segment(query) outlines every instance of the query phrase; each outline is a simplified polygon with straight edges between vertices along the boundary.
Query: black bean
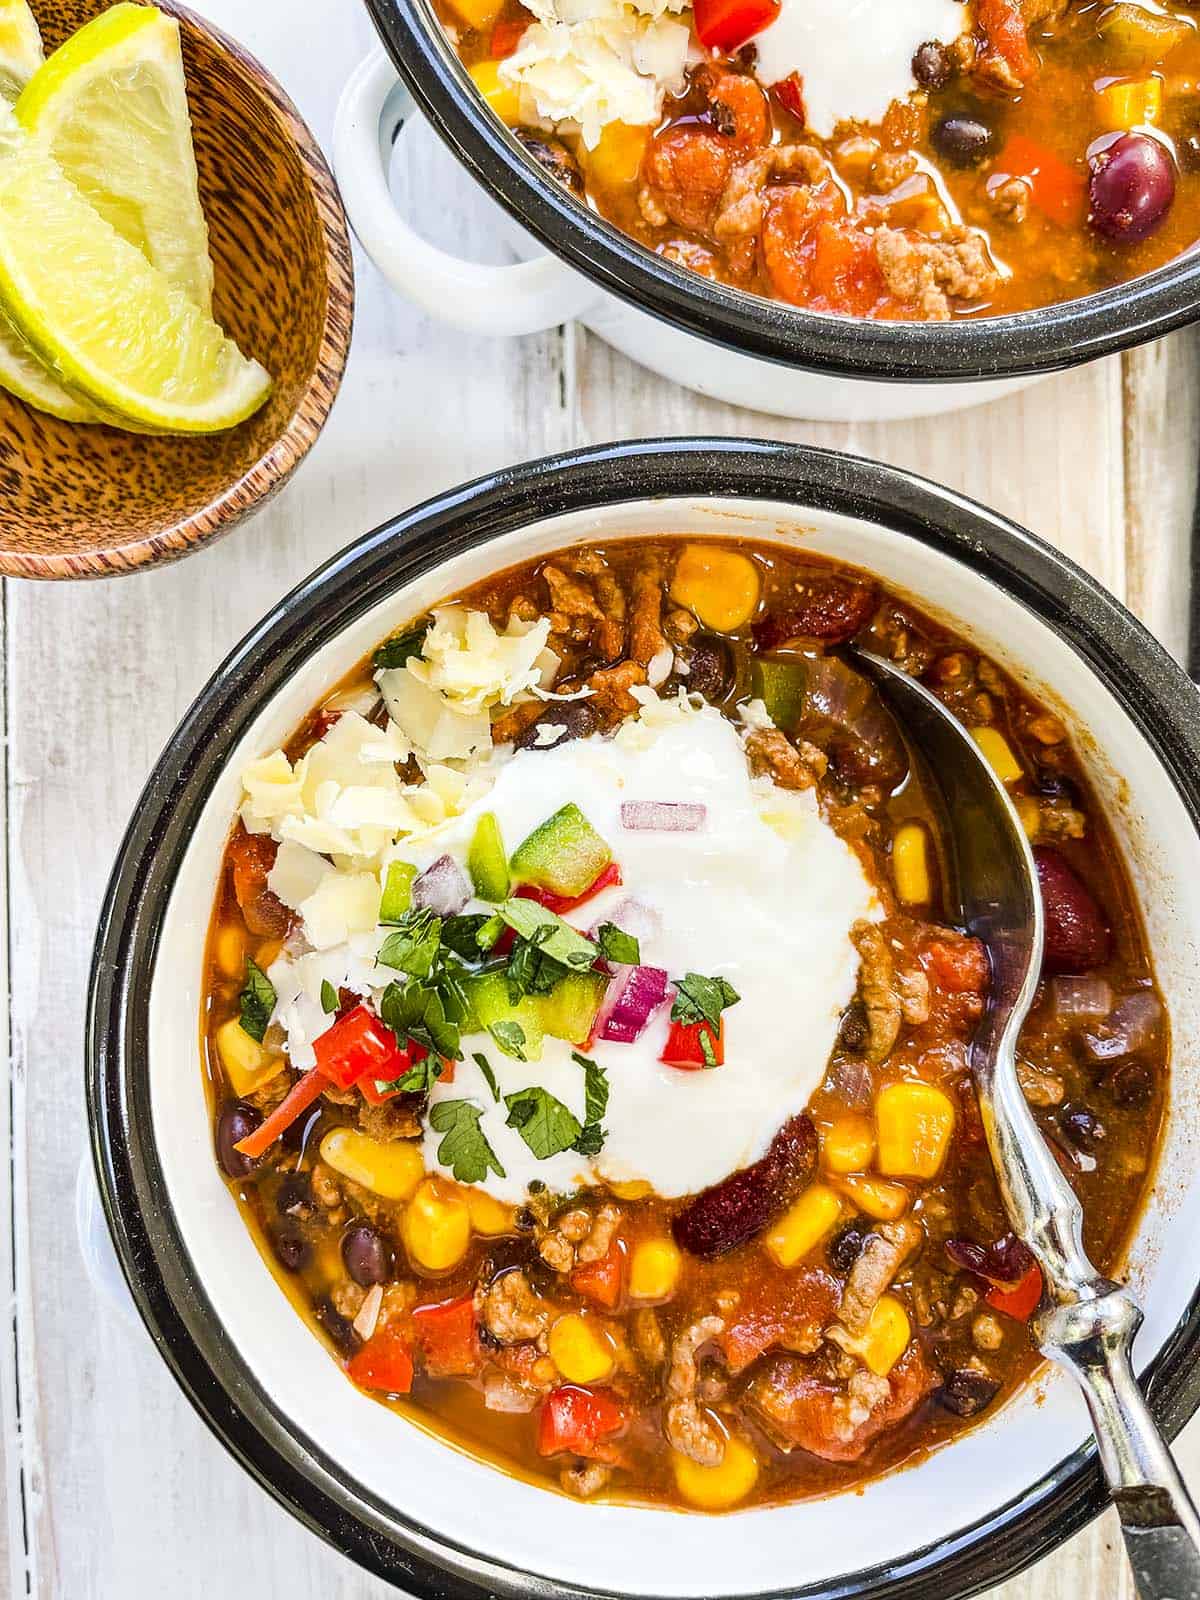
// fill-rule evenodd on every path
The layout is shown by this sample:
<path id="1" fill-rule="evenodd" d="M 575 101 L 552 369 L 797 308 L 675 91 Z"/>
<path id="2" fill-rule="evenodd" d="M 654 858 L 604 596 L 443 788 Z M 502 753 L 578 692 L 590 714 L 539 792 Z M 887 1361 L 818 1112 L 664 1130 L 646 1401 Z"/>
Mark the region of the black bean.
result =
<path id="1" fill-rule="evenodd" d="M 953 72 L 953 63 L 949 52 L 941 42 L 932 39 L 920 45 L 912 57 L 912 73 L 918 84 L 925 89 L 935 90 L 943 88 L 950 80 Z"/>
<path id="2" fill-rule="evenodd" d="M 1117 1105 L 1127 1109 L 1143 1109 L 1150 1104 L 1154 1094 L 1155 1081 L 1153 1071 L 1148 1064 L 1130 1059 L 1114 1068 L 1107 1080 L 1109 1092 Z"/>
<path id="3" fill-rule="evenodd" d="M 949 1374 L 937 1397 L 943 1407 L 959 1417 L 971 1417 L 981 1411 L 993 1400 L 1000 1389 L 1000 1382 L 972 1368 L 958 1368 Z"/>
<path id="4" fill-rule="evenodd" d="M 323 1300 L 314 1307 L 314 1315 L 340 1353 L 346 1356 L 352 1356 L 359 1346 L 360 1340 L 351 1322 L 340 1314 L 329 1301 Z"/>
<path id="5" fill-rule="evenodd" d="M 302 1155 L 312 1134 L 323 1114 L 320 1102 L 307 1116 L 299 1117 L 285 1129 L 280 1137 L 280 1143 L 286 1149 Z"/>
<path id="6" fill-rule="evenodd" d="M 518 128 L 513 131 L 517 139 L 545 172 L 569 190 L 582 196 L 584 192 L 584 180 L 580 166 L 562 142 L 553 138 L 543 137 L 525 128 Z"/>
<path id="7" fill-rule="evenodd" d="M 931 142 L 938 153 L 955 166 L 966 167 L 976 165 L 989 153 L 994 139 L 993 131 L 984 123 L 974 118 L 965 116 L 949 116 L 938 122 L 930 133 Z"/>
<path id="8" fill-rule="evenodd" d="M 275 1253 L 282 1266 L 290 1272 L 298 1272 L 306 1265 L 311 1256 L 311 1248 L 307 1240 L 297 1233 L 289 1231 L 276 1236 L 273 1242 Z"/>
<path id="9" fill-rule="evenodd" d="M 341 1246 L 343 1260 L 352 1279 L 364 1289 L 385 1282 L 389 1275 L 392 1263 L 392 1249 L 376 1229 L 365 1223 L 359 1223 L 350 1227 L 343 1236 Z"/>
<path id="10" fill-rule="evenodd" d="M 678 653 L 676 670 L 668 681 L 668 692 L 677 692 L 680 687 L 689 693 L 697 693 L 710 703 L 719 703 L 727 694 L 733 682 L 734 670 L 732 654 L 727 642 L 706 634 L 697 634 L 687 647 Z M 680 663 L 686 667 L 686 672 L 679 670 Z"/>
<path id="11" fill-rule="evenodd" d="M 869 1027 L 864 1010 L 859 1001 L 851 1003 L 843 1014 L 839 1026 L 839 1042 L 844 1049 L 858 1055 L 865 1049 L 869 1039 Z"/>
<path id="12" fill-rule="evenodd" d="M 1079 1150 L 1090 1153 L 1095 1149 L 1096 1144 L 1105 1138 L 1105 1130 L 1101 1121 L 1086 1107 L 1070 1104 L 1059 1111 L 1059 1122 L 1065 1137 Z"/>
<path id="13" fill-rule="evenodd" d="M 284 1176 L 276 1193 L 275 1202 L 277 1211 L 282 1215 L 293 1213 L 304 1213 L 310 1208 L 312 1199 L 310 1173 L 303 1171 L 296 1171 Z"/>
<path id="14" fill-rule="evenodd" d="M 553 702 L 531 728 L 525 729 L 515 742 L 516 748 L 541 751 L 547 751 L 573 740 L 587 737 L 598 730 L 600 716 L 587 698 L 575 701 Z M 561 730 L 550 743 L 539 740 L 539 730 L 544 724 Z"/>
<path id="15" fill-rule="evenodd" d="M 224 1106 L 218 1118 L 216 1133 L 216 1146 L 219 1162 L 228 1177 L 234 1180 L 244 1179 L 254 1169 L 255 1161 L 236 1150 L 235 1146 L 261 1126 L 262 1117 L 255 1108 L 242 1101 L 234 1101 Z"/>
<path id="16" fill-rule="evenodd" d="M 859 1258 L 870 1233 L 870 1227 L 865 1221 L 858 1219 L 842 1228 L 831 1238 L 827 1247 L 827 1255 L 831 1265 L 839 1272 L 848 1272 Z"/>
<path id="17" fill-rule="evenodd" d="M 1039 794 L 1050 799 L 1062 800 L 1076 807 L 1080 799 L 1078 787 L 1070 778 L 1048 766 L 1043 766 L 1038 769 L 1035 779 L 1035 787 Z"/>

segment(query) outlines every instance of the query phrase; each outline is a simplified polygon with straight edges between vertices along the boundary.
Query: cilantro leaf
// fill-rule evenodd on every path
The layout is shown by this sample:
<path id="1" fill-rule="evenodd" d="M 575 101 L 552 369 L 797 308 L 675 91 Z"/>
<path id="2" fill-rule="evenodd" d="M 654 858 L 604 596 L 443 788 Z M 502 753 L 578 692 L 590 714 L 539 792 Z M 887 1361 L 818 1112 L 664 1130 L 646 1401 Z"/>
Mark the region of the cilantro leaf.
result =
<path id="1" fill-rule="evenodd" d="M 606 1131 L 599 1123 L 587 1123 L 582 1129 L 579 1136 L 570 1147 L 576 1153 L 589 1158 L 599 1154 L 606 1140 Z"/>
<path id="2" fill-rule="evenodd" d="M 597 942 L 604 957 L 612 963 L 622 965 L 639 965 L 641 958 L 639 940 L 611 922 L 607 922 L 600 925 L 597 931 Z"/>
<path id="3" fill-rule="evenodd" d="M 574 970 L 585 971 L 592 967 L 598 954 L 596 945 L 554 913 L 534 900 L 514 896 L 498 906 L 498 914 L 520 939 L 532 941 L 546 955 Z"/>
<path id="4" fill-rule="evenodd" d="M 690 973 L 675 981 L 675 997 L 670 1015 L 671 1020 L 691 1024 L 707 1022 L 715 1029 L 719 1028 L 721 1011 L 739 1001 L 740 996 L 725 979 L 706 977 L 696 973 Z"/>
<path id="5" fill-rule="evenodd" d="M 515 1007 L 526 994 L 542 995 L 549 994 L 557 984 L 570 970 L 564 963 L 545 953 L 536 936 L 531 940 L 517 939 L 509 958 L 506 974 L 510 1003 Z"/>
<path id="6" fill-rule="evenodd" d="M 415 978 L 429 978 L 440 951 L 442 930 L 442 920 L 426 907 L 404 912 L 395 931 L 386 938 L 377 956 L 377 964 L 393 967 Z"/>
<path id="7" fill-rule="evenodd" d="M 322 1009 L 328 1015 L 336 1014 L 340 1007 L 340 1000 L 338 991 L 330 981 L 326 979 L 321 983 L 320 998 Z"/>
<path id="8" fill-rule="evenodd" d="M 418 624 L 387 639 L 375 649 L 372 659 L 374 667 L 379 670 L 403 667 L 411 657 L 420 653 L 427 632 L 431 624 L 427 619 Z"/>
<path id="9" fill-rule="evenodd" d="M 248 958 L 246 964 L 245 985 L 239 996 L 240 1026 L 255 1042 L 262 1043 L 277 999 L 276 990 L 266 975 L 253 960 Z"/>
<path id="10" fill-rule="evenodd" d="M 499 1102 L 500 1098 L 500 1093 L 494 1070 L 486 1056 L 479 1052 L 474 1052 L 473 1058 L 480 1070 L 488 1086 L 494 1101 Z"/>
<path id="11" fill-rule="evenodd" d="M 481 928 L 491 921 L 490 917 L 480 914 L 450 916 L 444 923 L 441 932 L 442 946 L 468 962 L 479 962 L 482 952 L 478 937 Z"/>
<path id="12" fill-rule="evenodd" d="M 528 1058 L 525 1053 L 526 1036 L 524 1028 L 516 1021 L 494 1021 L 488 1025 L 488 1031 L 503 1052 L 522 1062 L 526 1062 Z"/>
<path id="13" fill-rule="evenodd" d="M 430 1109 L 429 1122 L 434 1131 L 444 1135 L 437 1149 L 437 1161 L 450 1168 L 456 1181 L 463 1183 L 481 1183 L 490 1170 L 503 1179 L 506 1174 L 479 1125 L 483 1110 L 465 1099 L 439 1101 Z"/>
<path id="14" fill-rule="evenodd" d="M 379 1008 L 382 1020 L 402 1042 L 406 1039 L 415 1040 L 437 1055 L 457 1060 L 461 1058 L 460 1024 L 462 1019 L 448 1016 L 446 1003 L 442 993 L 413 979 L 406 984 L 395 982 L 388 985 L 380 999 Z"/>
<path id="15" fill-rule="evenodd" d="M 375 1087 L 380 1094 L 392 1092 L 405 1093 L 428 1094 L 444 1070 L 439 1056 L 429 1052 L 411 1066 L 409 1070 L 400 1077 L 390 1081 L 375 1079 Z"/>
<path id="16" fill-rule="evenodd" d="M 585 1076 L 585 1120 L 579 1136 L 571 1147 L 579 1154 L 590 1157 L 599 1153 L 607 1136 L 602 1124 L 609 1100 L 609 1085 L 606 1071 L 593 1060 L 577 1052 L 572 1052 L 572 1059 L 583 1068 Z"/>
<path id="17" fill-rule="evenodd" d="M 582 1134 L 582 1128 L 577 1119 L 561 1101 L 540 1086 L 529 1086 L 506 1096 L 504 1102 L 508 1110 L 507 1125 L 516 1129 L 537 1160 L 544 1160 L 571 1148 Z"/>

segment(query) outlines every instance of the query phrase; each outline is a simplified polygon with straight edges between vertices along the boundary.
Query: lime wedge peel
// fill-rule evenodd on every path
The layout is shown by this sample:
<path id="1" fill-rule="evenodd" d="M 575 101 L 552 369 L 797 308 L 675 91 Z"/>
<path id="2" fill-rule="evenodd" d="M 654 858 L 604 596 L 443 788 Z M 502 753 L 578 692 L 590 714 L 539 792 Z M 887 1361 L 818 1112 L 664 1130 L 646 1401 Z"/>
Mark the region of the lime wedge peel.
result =
<path id="1" fill-rule="evenodd" d="M 55 51 L 25 87 L 15 107 L 18 121 L 116 231 L 135 246 L 205 312 L 211 311 L 213 278 L 206 221 L 201 203 L 178 22 L 151 7 L 122 1 L 99 14 Z"/>
<path id="2" fill-rule="evenodd" d="M 9 321 L 0 312 L 0 386 L 35 408 L 72 423 L 99 423 L 107 420 L 99 410 L 72 394 L 57 381 Z"/>
<path id="3" fill-rule="evenodd" d="M 0 107 L 0 305 L 39 358 L 91 403 L 149 428 L 183 432 L 213 432 L 234 426 L 256 412 L 270 392 L 271 380 L 260 364 L 247 358 L 210 318 L 94 210 L 43 149 L 28 139 L 10 111 Z"/>

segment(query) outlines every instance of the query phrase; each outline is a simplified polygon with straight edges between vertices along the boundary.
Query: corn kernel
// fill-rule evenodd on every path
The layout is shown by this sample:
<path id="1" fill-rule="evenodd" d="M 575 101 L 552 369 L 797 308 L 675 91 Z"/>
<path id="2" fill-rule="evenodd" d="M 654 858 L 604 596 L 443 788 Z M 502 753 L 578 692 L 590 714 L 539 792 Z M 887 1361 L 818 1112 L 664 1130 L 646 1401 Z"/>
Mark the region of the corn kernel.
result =
<path id="1" fill-rule="evenodd" d="M 910 1203 L 909 1191 L 902 1185 L 863 1175 L 834 1179 L 834 1187 L 852 1201 L 858 1210 L 876 1220 L 896 1220 L 905 1213 Z"/>
<path id="2" fill-rule="evenodd" d="M 449 1184 L 428 1178 L 419 1184 L 404 1214 L 401 1233 L 411 1265 L 431 1273 L 446 1272 L 456 1265 L 466 1253 L 471 1240 L 471 1215 L 466 1201 Z"/>
<path id="3" fill-rule="evenodd" d="M 236 926 L 227 924 L 222 927 L 215 942 L 215 962 L 222 975 L 232 979 L 241 979 L 245 970 L 245 948 L 241 932 Z"/>
<path id="4" fill-rule="evenodd" d="M 264 972 L 277 960 L 282 951 L 284 941 L 276 939 L 267 941 L 260 945 L 255 952 L 254 959 L 257 966 Z"/>
<path id="5" fill-rule="evenodd" d="M 597 1329 L 593 1321 L 576 1313 L 567 1313 L 557 1319 L 550 1329 L 548 1343 L 549 1353 L 559 1371 L 568 1382 L 584 1385 L 601 1382 L 610 1377 L 614 1367 L 613 1345 Z"/>
<path id="6" fill-rule="evenodd" d="M 704 1466 L 677 1452 L 672 1452 L 672 1464 L 677 1487 L 684 1499 L 697 1508 L 713 1511 L 728 1509 L 745 1499 L 756 1483 L 759 1471 L 758 1459 L 749 1444 L 740 1437 L 732 1436 L 727 1439 L 724 1456 L 720 1464 L 715 1466 Z"/>
<path id="7" fill-rule="evenodd" d="M 757 607 L 760 591 L 759 569 L 746 557 L 716 545 L 689 544 L 677 560 L 671 586 L 671 596 L 678 604 L 691 610 L 704 626 L 718 632 L 730 632 L 748 621 Z"/>
<path id="8" fill-rule="evenodd" d="M 464 1192 L 474 1231 L 484 1236 L 497 1236 L 515 1232 L 515 1212 L 512 1206 L 506 1205 L 476 1186 L 469 1186 Z"/>
<path id="9" fill-rule="evenodd" d="M 677 1282 L 681 1266 L 681 1253 L 670 1239 L 664 1237 L 645 1240 L 636 1246 L 631 1255 L 629 1278 L 629 1292 L 633 1298 L 641 1300 L 664 1300 L 671 1295 Z"/>
<path id="10" fill-rule="evenodd" d="M 613 1195 L 621 1200 L 632 1201 L 641 1199 L 652 1193 L 652 1186 L 647 1180 L 640 1180 L 616 1181 L 608 1180 L 607 1186 Z"/>
<path id="11" fill-rule="evenodd" d="M 380 1142 L 355 1129 L 338 1127 L 325 1134 L 320 1147 L 321 1158 L 332 1168 L 350 1180 L 388 1200 L 405 1200 L 411 1197 L 424 1176 L 424 1164 L 420 1144 L 412 1141 Z"/>
<path id="12" fill-rule="evenodd" d="M 942 1090 L 923 1082 L 901 1082 L 886 1085 L 876 1097 L 875 1114 L 878 1143 L 877 1165 L 880 1172 L 891 1177 L 933 1178 L 941 1168 L 955 1123 L 954 1104 Z"/>
<path id="13" fill-rule="evenodd" d="M 519 92 L 516 86 L 505 81 L 500 77 L 498 62 L 486 60 L 477 63 L 470 68 L 470 75 L 483 98 L 501 121 L 511 126 L 519 122 Z"/>
<path id="14" fill-rule="evenodd" d="M 991 726 L 980 726 L 970 730 L 973 738 L 998 779 L 1005 784 L 1018 781 L 1023 775 L 1022 769 L 1004 735 Z"/>
<path id="15" fill-rule="evenodd" d="M 866 1329 L 860 1336 L 853 1336 L 837 1323 L 829 1327 L 827 1333 L 842 1349 L 859 1357 L 876 1376 L 885 1377 L 904 1353 L 911 1337 L 911 1323 L 903 1305 L 895 1295 L 884 1294 L 873 1309 Z"/>
<path id="16" fill-rule="evenodd" d="M 269 1052 L 243 1029 L 238 1018 L 231 1018 L 217 1029 L 214 1039 L 222 1067 L 236 1096 L 241 1098 L 251 1094 L 281 1071 L 284 1064 L 282 1056 Z"/>
<path id="17" fill-rule="evenodd" d="M 1127 130 L 1159 122 L 1162 113 L 1163 93 L 1161 80 L 1155 76 L 1144 79 L 1110 84 L 1097 93 L 1101 126 L 1109 131 Z"/>
<path id="18" fill-rule="evenodd" d="M 907 822 L 898 829 L 893 840 L 892 869 L 897 895 L 902 903 L 908 905 L 926 905 L 931 901 L 932 894 L 928 855 L 928 842 L 925 828 L 920 822 Z"/>
<path id="19" fill-rule="evenodd" d="M 789 1268 L 805 1257 L 836 1225 L 841 1213 L 841 1200 L 834 1190 L 821 1183 L 812 1183 L 782 1216 L 763 1238 L 764 1248 L 781 1267 Z"/>
<path id="20" fill-rule="evenodd" d="M 1041 822 L 1041 812 L 1037 801 L 1029 796 L 1019 796 L 1014 798 L 1014 804 L 1023 829 L 1031 843 L 1036 841 L 1040 832 Z"/>
<path id="21" fill-rule="evenodd" d="M 633 126 L 616 121 L 605 125 L 595 148 L 585 154 L 588 176 L 596 187 L 612 191 L 633 186 L 638 180 L 644 155 L 650 136 L 650 128 L 641 126 Z"/>
<path id="22" fill-rule="evenodd" d="M 451 0 L 454 11 L 473 29 L 479 32 L 485 32 L 491 28 L 502 8 L 503 0 Z"/>
<path id="23" fill-rule="evenodd" d="M 841 1174 L 861 1172 L 870 1166 L 875 1150 L 875 1134 L 871 1122 L 864 1116 L 850 1114 L 838 1118 L 820 1134 L 822 1163 L 829 1172 Z"/>

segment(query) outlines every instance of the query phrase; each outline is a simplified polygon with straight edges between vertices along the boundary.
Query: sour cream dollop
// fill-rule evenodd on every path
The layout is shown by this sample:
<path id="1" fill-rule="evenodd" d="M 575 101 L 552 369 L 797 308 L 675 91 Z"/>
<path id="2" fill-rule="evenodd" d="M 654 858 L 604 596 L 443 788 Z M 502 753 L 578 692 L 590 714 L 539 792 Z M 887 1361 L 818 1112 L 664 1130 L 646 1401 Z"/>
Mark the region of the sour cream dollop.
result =
<path id="1" fill-rule="evenodd" d="M 893 100 L 903 100 L 917 87 L 911 65 L 914 52 L 926 41 L 953 42 L 966 28 L 968 7 L 959 0 L 890 0 L 881 6 L 877 0 L 784 0 L 778 18 L 753 40 L 757 53 L 755 73 L 768 86 L 797 73 L 801 77 L 808 127 L 817 135 L 828 138 L 840 121 L 879 122 Z"/>
<path id="2" fill-rule="evenodd" d="M 447 850 L 462 860 L 481 811 L 494 812 L 509 850 L 562 805 L 574 801 L 613 850 L 624 880 L 568 918 L 584 931 L 609 917 L 629 897 L 647 910 L 657 931 L 641 939 L 641 960 L 679 977 L 689 971 L 727 978 L 742 998 L 726 1014 L 724 1064 L 710 1071 L 684 1072 L 659 1062 L 667 1038 L 669 1007 L 664 1005 L 633 1044 L 597 1042 L 588 1053 L 608 1074 L 607 1140 L 591 1161 L 571 1152 L 537 1161 L 516 1129 L 507 1127 L 503 1095 L 539 1083 L 583 1121 L 585 1077 L 569 1043 L 546 1037 L 541 1061 L 522 1063 L 504 1055 L 486 1035 L 467 1039 L 452 1084 L 438 1084 L 430 1101 L 467 1098 L 484 1109 L 480 1125 L 506 1174 L 489 1174 L 482 1186 L 502 1201 L 521 1202 L 534 1178 L 559 1192 L 601 1180 L 646 1181 L 663 1197 L 691 1194 L 760 1158 L 783 1122 L 803 1108 L 823 1078 L 842 1012 L 855 993 L 859 960 L 848 935 L 856 919 L 880 916 L 879 902 L 856 854 L 821 818 L 812 792 L 790 792 L 750 775 L 739 732 L 714 709 L 674 713 L 662 705 L 610 738 L 590 737 L 547 751 L 521 751 L 502 767 L 488 796 L 401 855 L 420 866 Z M 705 806 L 705 824 L 699 831 L 666 834 L 623 830 L 619 806 L 630 800 L 684 802 Z M 498 1104 L 471 1054 L 483 1050 L 495 1072 L 501 1098 Z M 427 1167 L 437 1170 L 440 1135 L 427 1130 L 424 1151 Z"/>

